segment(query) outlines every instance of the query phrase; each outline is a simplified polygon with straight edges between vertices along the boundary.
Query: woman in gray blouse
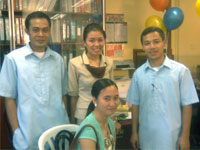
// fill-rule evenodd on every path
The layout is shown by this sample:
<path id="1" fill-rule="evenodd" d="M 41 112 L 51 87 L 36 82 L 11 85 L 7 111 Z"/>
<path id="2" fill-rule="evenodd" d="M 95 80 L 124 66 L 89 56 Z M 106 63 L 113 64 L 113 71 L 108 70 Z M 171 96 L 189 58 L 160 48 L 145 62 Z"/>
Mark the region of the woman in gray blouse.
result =
<path id="1" fill-rule="evenodd" d="M 74 123 L 80 124 L 83 120 L 85 118 L 88 106 L 90 103 L 92 99 L 91 93 L 90 93 L 93 83 L 100 78 L 108 78 L 112 79 L 113 77 L 113 63 L 112 59 L 102 54 L 105 44 L 106 40 L 106 36 L 105 32 L 101 26 L 99 24 L 95 23 L 91 23 L 86 26 L 83 33 L 83 37 L 85 48 L 85 50 L 82 55 L 76 57 L 70 60 L 68 70 L 68 93 L 71 97 L 70 101 L 71 105 L 71 122 Z"/>

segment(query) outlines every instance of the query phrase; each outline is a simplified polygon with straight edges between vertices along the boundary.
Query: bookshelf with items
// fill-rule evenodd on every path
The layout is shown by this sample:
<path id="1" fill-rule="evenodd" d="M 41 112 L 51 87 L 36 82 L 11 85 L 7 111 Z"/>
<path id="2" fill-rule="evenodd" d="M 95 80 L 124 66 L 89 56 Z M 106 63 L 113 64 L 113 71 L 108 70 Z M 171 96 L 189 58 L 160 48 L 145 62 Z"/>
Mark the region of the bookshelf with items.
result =
<path id="1" fill-rule="evenodd" d="M 124 21 L 124 14 L 106 14 L 105 19 L 105 26 L 107 38 L 106 39 L 106 55 L 114 58 L 115 57 L 122 57 L 122 51 L 125 43 L 126 45 L 127 43 L 127 22 Z"/>
<path id="2" fill-rule="evenodd" d="M 3 61 L 4 55 L 8 53 L 10 50 L 9 41 L 10 41 L 9 24 L 8 14 L 6 1 L 4 0 L 0 0 L 0 68 L 1 68 Z"/>
<path id="3" fill-rule="evenodd" d="M 83 29 L 88 23 L 93 22 L 98 22 L 104 26 L 104 0 L 0 0 L 0 71 L 5 53 L 6 54 L 10 51 L 23 46 L 29 41 L 29 37 L 25 32 L 25 19 L 28 14 L 34 11 L 42 11 L 49 15 L 51 19 L 51 36 L 49 40 L 49 46 L 63 56 L 64 59 L 67 65 L 69 60 L 69 59 L 76 56 L 81 54 L 84 50 L 84 46 L 82 40 Z M 1 116 L 0 131 L 2 131 L 0 138 L 0 149 L 11 149 L 11 138 L 9 139 L 6 138 L 7 132 L 3 127 L 8 126 L 5 123 L 5 118 Z M 3 100 L 0 100 L 0 103 L 2 107 L 0 110 L 0 115 L 3 116 L 3 111 L 4 107 Z"/>
<path id="4" fill-rule="evenodd" d="M 67 62 L 69 59 L 82 53 L 84 49 L 82 38 L 83 30 L 86 25 L 91 22 L 96 22 L 102 24 L 104 27 L 104 14 L 103 10 L 104 4 L 104 0 L 0 0 L 1 15 L 0 20 L 0 27 L 4 27 L 3 30 L 6 33 L 0 32 L 0 43 L 1 49 L 6 50 L 4 49 L 12 50 L 16 48 L 20 47 L 26 44 L 29 40 L 28 36 L 25 32 L 25 27 L 24 22 L 27 15 L 33 11 L 42 11 L 49 15 L 51 22 L 51 36 L 49 40 L 49 46 L 63 56 L 64 60 Z M 11 23 L 10 27 L 7 23 Z"/>
<path id="5" fill-rule="evenodd" d="M 135 68 L 132 60 L 123 60 L 114 59 L 118 57 L 123 57 L 123 53 L 125 45 L 126 44 L 128 43 L 128 39 L 127 32 L 128 34 L 127 28 L 128 30 L 127 24 L 128 23 L 124 21 L 125 19 L 124 14 L 106 14 L 105 19 L 105 25 L 107 38 L 106 41 L 106 55 L 112 57 L 113 57 L 114 63 L 114 67 L 113 65 L 114 71 L 114 78 L 119 79 L 126 76 L 127 77 L 132 77 L 132 74 Z"/>

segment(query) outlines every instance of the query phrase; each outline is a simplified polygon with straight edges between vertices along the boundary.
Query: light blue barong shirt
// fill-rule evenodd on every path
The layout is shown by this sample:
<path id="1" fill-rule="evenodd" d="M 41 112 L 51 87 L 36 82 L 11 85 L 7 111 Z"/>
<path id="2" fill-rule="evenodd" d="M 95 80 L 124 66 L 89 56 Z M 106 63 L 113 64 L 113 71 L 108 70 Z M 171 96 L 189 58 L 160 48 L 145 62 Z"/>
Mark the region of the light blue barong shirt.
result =
<path id="1" fill-rule="evenodd" d="M 139 141 L 141 149 L 156 150 L 175 150 L 177 145 L 178 140 L 181 132 L 182 122 L 181 115 L 182 107 L 199 101 L 193 81 L 192 77 L 188 68 L 181 64 L 169 59 L 166 55 L 164 62 L 158 69 L 156 72 L 150 65 L 148 61 L 136 70 L 131 81 L 126 100 L 131 103 L 139 107 Z"/>
<path id="2" fill-rule="evenodd" d="M 54 126 L 70 123 L 69 122 L 62 98 L 63 95 L 67 94 L 67 79 L 65 67 L 64 62 L 61 56 L 47 47 L 44 55 L 41 59 L 36 56 L 33 52 L 29 44 L 21 48 L 15 50 L 6 55 L 4 61 L 1 71 L 0 76 L 0 95 L 4 97 L 11 98 L 16 100 L 17 108 L 17 117 L 19 125 L 19 128 L 15 130 L 13 137 L 13 143 L 15 148 L 21 150 L 25 149 L 34 150 L 38 148 L 38 140 L 40 135 L 46 130 Z"/>

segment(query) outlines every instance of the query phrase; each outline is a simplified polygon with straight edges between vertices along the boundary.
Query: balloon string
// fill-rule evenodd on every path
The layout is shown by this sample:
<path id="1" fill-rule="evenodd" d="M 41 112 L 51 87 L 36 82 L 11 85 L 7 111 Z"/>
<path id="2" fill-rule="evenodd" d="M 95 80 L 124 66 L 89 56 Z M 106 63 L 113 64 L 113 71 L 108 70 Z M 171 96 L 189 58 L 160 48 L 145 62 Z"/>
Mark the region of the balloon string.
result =
<path id="1" fill-rule="evenodd" d="M 166 55 L 168 55 L 168 47 L 169 35 L 169 30 L 167 30 L 166 39 Z"/>

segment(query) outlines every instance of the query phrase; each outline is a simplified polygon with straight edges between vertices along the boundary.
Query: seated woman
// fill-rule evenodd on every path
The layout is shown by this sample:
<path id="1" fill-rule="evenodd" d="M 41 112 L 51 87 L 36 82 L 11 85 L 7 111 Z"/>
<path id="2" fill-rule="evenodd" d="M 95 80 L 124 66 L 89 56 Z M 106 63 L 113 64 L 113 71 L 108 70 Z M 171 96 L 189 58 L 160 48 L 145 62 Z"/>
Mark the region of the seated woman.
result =
<path id="1" fill-rule="evenodd" d="M 115 149 L 115 126 L 113 120 L 109 117 L 116 111 L 118 104 L 119 106 L 119 97 L 118 88 L 117 86 L 112 80 L 103 78 L 98 80 L 93 84 L 91 93 L 93 98 L 92 102 L 93 102 L 93 106 L 94 110 L 90 110 L 93 111 L 84 119 L 76 133 L 76 136 L 79 131 L 85 124 L 89 124 L 93 126 L 96 129 L 98 138 L 99 145 L 99 149 L 102 150 L 111 150 Z M 78 138 L 77 147 L 76 149 L 91 149 L 95 150 L 96 149 L 97 139 L 94 130 L 90 127 L 85 127 L 81 133 Z M 90 107 L 91 108 L 92 103 Z"/>

